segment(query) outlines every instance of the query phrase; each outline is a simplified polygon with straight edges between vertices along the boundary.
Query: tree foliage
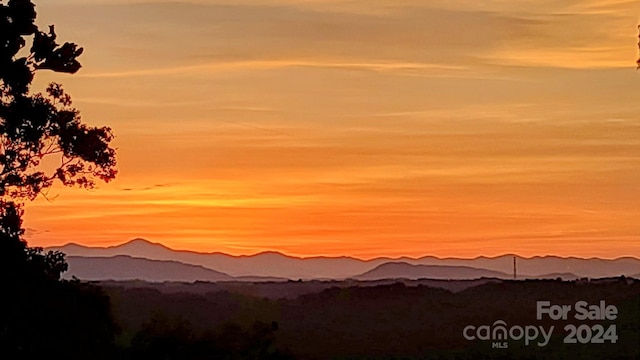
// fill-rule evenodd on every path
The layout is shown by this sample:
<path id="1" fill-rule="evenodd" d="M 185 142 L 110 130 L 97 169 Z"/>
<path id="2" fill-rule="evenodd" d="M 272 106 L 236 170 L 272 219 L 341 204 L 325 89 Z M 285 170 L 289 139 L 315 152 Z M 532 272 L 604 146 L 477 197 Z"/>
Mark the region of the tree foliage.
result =
<path id="1" fill-rule="evenodd" d="M 34 4 L 28 0 L 10 0 L 6 6 L 0 2 L 0 197 L 14 201 L 31 200 L 50 187 L 56 180 L 67 186 L 93 187 L 96 179 L 108 181 L 116 176 L 115 150 L 108 145 L 113 138 L 110 127 L 90 127 L 82 122 L 78 110 L 73 107 L 71 97 L 65 92 L 60 84 L 51 83 L 44 93 L 30 93 L 30 88 L 36 71 L 45 70 L 74 74 L 81 66 L 77 59 L 83 50 L 73 43 L 58 44 L 54 26 L 50 26 L 47 33 L 40 30 L 34 23 L 36 16 Z M 52 157 L 56 157 L 56 161 L 43 162 Z M 27 46 L 27 40 L 31 41 L 31 47 Z"/>
<path id="2" fill-rule="evenodd" d="M 68 267 L 62 252 L 44 252 L 40 247 L 29 247 L 23 239 L 24 231 L 22 227 L 23 203 L 43 194 L 57 181 L 67 186 L 92 187 L 96 180 L 109 181 L 116 176 L 115 150 L 109 146 L 113 136 L 110 127 L 92 127 L 82 123 L 79 111 L 72 106 L 71 98 L 58 83 L 51 83 L 44 92 L 32 92 L 31 88 L 36 72 L 44 70 L 74 74 L 81 66 L 77 59 L 83 50 L 73 43 L 58 44 L 54 26 L 49 26 L 47 32 L 41 31 L 35 23 L 36 16 L 35 5 L 29 0 L 0 1 L 0 271 L 3 300 L 0 306 L 0 359 L 53 358 L 81 359 L 94 358 L 109 358 L 108 354 L 113 345 L 116 327 L 111 315 L 109 298 L 98 287 L 76 281 L 63 281 L 60 276 Z"/>
<path id="3" fill-rule="evenodd" d="M 210 329 L 203 331 L 181 317 L 171 316 L 165 313 L 158 312 L 151 317 L 132 338 L 130 346 L 124 349 L 122 354 L 125 359 L 166 359 L 195 360 L 206 359 L 229 360 L 256 359 L 267 360 L 274 359 L 285 360 L 294 359 L 291 355 L 279 349 L 274 345 L 275 333 L 278 329 L 277 321 L 269 324 L 257 321 L 247 328 L 231 323 L 224 324 L 217 329 Z"/>
<path id="4" fill-rule="evenodd" d="M 62 253 L 44 253 L 38 248 L 28 248 L 22 238 L 22 203 L 26 200 L 33 200 L 40 194 L 44 194 L 57 181 L 67 186 L 93 187 L 96 180 L 111 181 L 116 175 L 115 150 L 109 145 L 113 137 L 110 127 L 91 127 L 83 123 L 78 110 L 72 106 L 72 100 L 59 83 L 50 83 L 45 92 L 30 92 L 36 71 L 45 70 L 73 74 L 82 67 L 76 58 L 84 51 L 77 44 L 67 42 L 59 45 L 53 24 L 49 26 L 47 32 L 41 31 L 35 23 L 36 16 L 35 5 L 29 0 L 10 0 L 5 4 L 0 0 L 0 234 L 5 242 L 12 242 L 3 246 L 7 252 L 3 257 L 9 257 L 18 263 L 27 261 L 52 278 L 59 279 L 61 273 L 67 269 Z"/>

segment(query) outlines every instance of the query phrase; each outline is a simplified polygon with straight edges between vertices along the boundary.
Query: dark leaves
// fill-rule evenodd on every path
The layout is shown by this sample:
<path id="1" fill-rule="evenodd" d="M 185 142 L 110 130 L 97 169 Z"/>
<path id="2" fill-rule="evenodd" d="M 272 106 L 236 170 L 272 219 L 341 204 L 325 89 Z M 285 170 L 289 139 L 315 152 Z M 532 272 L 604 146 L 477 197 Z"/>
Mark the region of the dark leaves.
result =
<path id="1" fill-rule="evenodd" d="M 47 89 L 48 97 L 39 94 L 28 96 L 19 96 L 0 108 L 0 116 L 3 121 L 0 127 L 1 150 L 0 157 L 0 190 L 2 194 L 17 198 L 33 199 L 45 189 L 51 186 L 54 180 L 58 180 L 65 185 L 89 188 L 93 187 L 96 179 L 109 182 L 116 176 L 115 150 L 109 146 L 114 137 L 109 127 L 90 127 L 80 121 L 78 111 L 70 107 L 71 100 L 59 84 L 50 84 Z M 44 157 L 59 157 L 59 166 L 49 174 L 37 170 Z"/>
<path id="2" fill-rule="evenodd" d="M 54 30 L 54 26 L 53 25 L 49 27 L 49 34 L 39 31 L 35 33 L 33 44 L 31 49 L 31 53 L 34 54 L 34 59 L 38 62 L 42 61 L 51 56 L 52 56 L 55 49 L 58 45 L 55 41 L 56 37 L 57 37 Z"/>
<path id="3" fill-rule="evenodd" d="M 116 174 L 115 150 L 109 146 L 113 136 L 109 127 L 90 127 L 82 123 L 78 111 L 72 107 L 71 97 L 65 93 L 61 85 L 54 82 L 48 86 L 45 94 L 28 94 L 36 71 L 43 69 L 66 73 L 76 73 L 81 66 L 77 59 L 84 50 L 74 43 L 67 42 L 60 46 L 56 41 L 57 36 L 53 25 L 49 26 L 48 32 L 40 31 L 35 24 L 36 13 L 33 3 L 28 0 L 11 0 L 5 5 L 0 2 L 0 201 L 8 197 L 14 199 L 33 199 L 52 185 L 55 180 L 69 186 L 92 187 L 97 179 L 109 182 Z M 28 36 L 32 36 L 32 45 L 27 56 L 16 58 L 17 54 L 24 49 Z M 53 159 L 46 162 L 46 169 L 41 168 L 44 159 Z"/>
<path id="4" fill-rule="evenodd" d="M 3 79 L 5 84 L 9 86 L 12 91 L 16 94 L 23 94 L 27 93 L 29 86 L 33 79 L 33 74 L 26 58 L 20 58 L 7 64 L 0 74 Z"/>
<path id="5" fill-rule="evenodd" d="M 49 26 L 48 34 L 39 30 L 34 23 L 36 16 L 34 4 L 28 0 L 10 0 L 8 5 L 0 4 L 0 86 L 6 89 L 2 92 L 9 95 L 19 95 L 26 94 L 33 79 L 33 74 L 36 69 L 46 69 L 66 73 L 75 73 L 82 67 L 77 58 L 84 50 L 76 44 L 68 42 L 60 46 L 56 41 L 56 36 L 53 25 Z M 29 56 L 18 59 L 15 58 L 19 52 L 26 44 L 25 36 L 33 35 L 33 40 Z"/>
<path id="6" fill-rule="evenodd" d="M 56 101 L 61 103 L 65 106 L 69 106 L 72 104 L 71 97 L 65 93 L 61 85 L 57 83 L 50 83 L 46 90 L 49 95 Z"/>
<path id="7" fill-rule="evenodd" d="M 59 251 L 49 251 L 43 254 L 43 247 L 32 247 L 26 249 L 27 260 L 32 266 L 36 268 L 38 273 L 42 273 L 47 277 L 53 280 L 59 280 L 62 273 L 69 269 L 65 259 L 65 254 Z"/>
<path id="8" fill-rule="evenodd" d="M 71 99 L 58 84 L 51 84 L 45 93 L 29 94 L 35 71 L 42 69 L 75 74 L 81 67 L 77 59 L 83 50 L 73 43 L 57 44 L 54 28 L 50 26 L 48 33 L 40 31 L 35 24 L 36 13 L 34 4 L 29 0 L 0 1 L 0 273 L 7 275 L 3 279 L 6 290 L 3 294 L 3 303 L 9 301 L 7 309 L 0 317 L 0 347 L 3 359 L 44 358 L 114 358 L 105 354 L 113 340 L 113 324 L 109 314 L 108 299 L 101 294 L 83 293 L 87 287 L 74 283 L 60 281 L 60 274 L 68 269 L 63 253 L 57 252 L 43 253 L 42 248 L 28 248 L 22 237 L 22 201 L 44 194 L 54 181 L 61 181 L 64 185 L 90 187 L 96 178 L 108 181 L 115 176 L 115 151 L 108 146 L 112 136 L 109 128 L 92 128 L 82 124 L 77 110 L 71 107 Z M 33 41 L 27 55 L 25 47 L 32 35 Z"/>
<path id="9" fill-rule="evenodd" d="M 44 62 L 35 65 L 37 69 L 49 69 L 57 72 L 70 73 L 72 74 L 76 72 L 81 68 L 81 64 L 75 59 L 82 54 L 84 48 L 78 48 L 77 44 L 71 43 L 66 43 L 57 49 L 51 54 L 45 58 Z"/>
<path id="10" fill-rule="evenodd" d="M 108 145 L 113 137 L 110 128 L 106 127 L 98 128 L 90 128 L 83 124 L 76 126 L 72 125 L 61 131 L 61 145 L 66 155 L 72 157 L 78 157 L 86 161 L 92 162 L 98 165 L 109 165 L 111 161 L 113 149 L 110 149 Z"/>
<path id="11" fill-rule="evenodd" d="M 20 205 L 13 202 L 6 202 L 0 201 L 0 235 L 7 236 L 13 238 L 17 238 L 24 233 L 24 230 L 21 228 L 23 211 Z"/>
<path id="12" fill-rule="evenodd" d="M 34 33 L 37 29 L 34 23 L 36 16 L 35 5 L 29 0 L 10 0 L 8 3 L 8 15 L 12 24 L 20 35 L 29 35 Z"/>
<path id="13" fill-rule="evenodd" d="M 35 33 L 34 39 L 31 51 L 36 62 L 35 68 L 40 69 L 49 69 L 57 72 L 74 73 L 78 71 L 81 67 L 80 63 L 75 59 L 83 53 L 83 48 L 79 48 L 76 43 L 66 43 L 60 47 L 55 41 L 57 37 L 53 25 L 49 26 L 49 34 L 39 31 Z"/>

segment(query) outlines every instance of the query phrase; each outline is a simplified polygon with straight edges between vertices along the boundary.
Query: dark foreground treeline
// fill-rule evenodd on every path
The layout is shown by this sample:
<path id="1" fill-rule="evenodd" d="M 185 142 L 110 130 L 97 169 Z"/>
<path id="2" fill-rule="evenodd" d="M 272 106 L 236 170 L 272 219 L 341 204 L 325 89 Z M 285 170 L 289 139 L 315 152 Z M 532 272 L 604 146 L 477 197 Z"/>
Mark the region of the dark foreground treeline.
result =
<path id="1" fill-rule="evenodd" d="M 268 299 L 226 291 L 206 293 L 166 293 L 153 288 L 109 283 L 104 289 L 111 299 L 114 318 L 121 331 L 117 338 L 118 357 L 168 359 L 258 359 L 262 358 L 337 359 L 517 359 L 640 359 L 640 281 L 626 278 L 605 279 L 607 280 L 569 282 L 545 280 L 491 282 L 456 292 L 424 286 L 410 286 L 400 283 L 375 286 L 335 287 L 289 299 Z M 506 349 L 493 349 L 491 341 L 467 341 L 461 332 L 468 325 L 491 325 L 497 320 L 504 320 L 509 327 L 515 325 L 554 326 L 554 335 L 547 346 L 541 347 L 534 342 L 526 346 L 523 341 L 510 340 Z M 570 311 L 568 321 L 536 320 L 536 303 L 540 300 L 547 300 L 554 304 L 575 304 L 578 300 L 598 305 L 602 299 L 619 310 L 616 320 L 576 321 Z M 566 324 L 616 326 L 617 343 L 591 344 L 564 344 L 563 339 L 568 333 L 563 329 Z"/>
<path id="2" fill-rule="evenodd" d="M 456 292 L 412 282 L 340 286 L 303 282 L 260 284 L 261 289 L 272 286 L 280 289 L 302 287 L 301 295 L 278 298 L 250 295 L 252 284 L 221 290 L 217 284 L 179 284 L 180 291 L 166 292 L 167 284 L 106 283 L 94 284 L 59 280 L 57 269 L 52 277 L 41 269 L 56 269 L 57 260 L 32 253 L 31 264 L 39 264 L 35 270 L 28 267 L 5 278 L 0 321 L 0 359 L 181 359 L 573 359 L 640 359 L 640 280 L 622 278 L 568 282 L 548 280 L 508 281 L 494 280 Z M 467 340 L 462 333 L 466 326 L 492 325 L 498 319 L 509 325 L 556 327 L 548 346 L 538 347 L 535 340 L 527 346 L 523 340 L 509 340 L 504 348 L 495 348 L 491 341 Z M 601 300 L 616 307 L 618 314 L 615 320 L 576 321 L 570 312 L 568 321 L 536 320 L 536 302 L 542 300 L 561 305 L 584 301 L 598 306 Z M 566 324 L 616 326 L 617 343 L 589 344 L 563 344 Z M 208 285 L 219 290 L 206 292 Z"/>

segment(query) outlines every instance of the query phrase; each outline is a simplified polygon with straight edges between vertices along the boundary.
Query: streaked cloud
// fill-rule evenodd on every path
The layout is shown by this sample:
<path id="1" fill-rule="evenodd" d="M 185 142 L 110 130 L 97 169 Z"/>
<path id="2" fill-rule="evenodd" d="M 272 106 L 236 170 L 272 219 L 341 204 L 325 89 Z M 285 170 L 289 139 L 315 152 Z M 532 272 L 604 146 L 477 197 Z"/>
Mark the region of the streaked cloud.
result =
<path id="1" fill-rule="evenodd" d="M 245 70 L 254 71 L 258 71 L 282 68 L 299 67 L 357 70 L 405 73 L 419 72 L 422 73 L 432 71 L 464 71 L 466 67 L 443 64 L 411 63 L 365 63 L 337 62 L 317 60 L 313 61 L 297 60 L 277 60 L 269 61 L 265 60 L 263 61 L 241 61 L 221 63 L 215 63 L 180 67 L 113 72 L 97 73 L 85 73 L 78 77 L 99 78 L 129 77 L 148 76 L 160 76 L 171 75 L 178 76 L 188 74 L 192 74 L 207 75 L 213 73 L 226 73 Z"/>

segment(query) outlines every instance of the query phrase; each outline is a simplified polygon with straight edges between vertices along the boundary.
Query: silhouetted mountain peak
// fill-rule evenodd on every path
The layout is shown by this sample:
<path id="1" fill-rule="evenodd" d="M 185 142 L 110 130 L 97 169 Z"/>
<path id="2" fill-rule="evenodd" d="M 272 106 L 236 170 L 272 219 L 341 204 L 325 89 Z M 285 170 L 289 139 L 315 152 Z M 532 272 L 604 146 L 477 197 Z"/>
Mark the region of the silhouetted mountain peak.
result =
<path id="1" fill-rule="evenodd" d="M 73 243 L 68 243 L 63 246 L 63 248 L 68 249 L 90 249 L 90 247 L 72 242 Z"/>
<path id="2" fill-rule="evenodd" d="M 166 247 L 160 243 L 158 243 L 152 242 L 143 238 L 136 238 L 122 244 L 116 246 L 120 247 L 127 246 L 159 246 Z"/>
<path id="3" fill-rule="evenodd" d="M 135 249 L 139 251 L 143 250 L 154 249 L 160 249 L 173 250 L 168 247 L 160 243 L 156 243 L 142 238 L 136 238 L 124 243 L 119 245 L 113 246 L 110 248 L 131 249 Z"/>
<path id="4" fill-rule="evenodd" d="M 276 251 L 264 251 L 249 256 L 251 257 L 255 257 L 274 258 L 294 258 Z"/>
<path id="5" fill-rule="evenodd" d="M 123 245 L 129 243 L 142 243 L 153 244 L 157 244 L 159 243 L 155 243 L 143 238 L 135 238 L 131 240 L 122 244 Z"/>

